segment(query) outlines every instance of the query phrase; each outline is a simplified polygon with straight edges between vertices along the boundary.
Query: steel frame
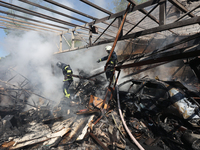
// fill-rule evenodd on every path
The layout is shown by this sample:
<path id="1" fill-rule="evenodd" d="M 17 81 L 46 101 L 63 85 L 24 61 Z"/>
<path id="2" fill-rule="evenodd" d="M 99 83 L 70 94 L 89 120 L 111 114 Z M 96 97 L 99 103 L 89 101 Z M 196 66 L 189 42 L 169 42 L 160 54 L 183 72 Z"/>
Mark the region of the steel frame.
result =
<path id="1" fill-rule="evenodd" d="M 32 2 L 28 0 L 18 0 L 20 1 L 33 6 L 55 13 L 79 22 L 86 24 L 82 25 L 76 24 L 59 19 L 43 14 L 18 6 L 0 0 L 0 6 L 38 17 L 68 26 L 74 28 L 70 28 L 52 23 L 48 23 L 44 21 L 40 21 L 35 19 L 31 19 L 26 17 L 14 14 L 0 10 L 0 14 L 1 13 L 24 19 L 27 21 L 21 21 L 18 19 L 13 19 L 8 17 L 0 16 L 9 20 L 0 20 L 6 22 L 13 21 L 17 21 L 16 25 L 17 24 L 21 24 L 17 22 L 20 22 L 26 23 L 26 25 L 32 28 L 21 27 L 21 28 L 31 30 L 41 30 L 45 29 L 45 30 L 49 29 L 54 32 L 56 31 L 60 32 L 58 34 L 60 37 L 59 51 L 54 54 L 73 51 L 108 43 L 114 42 L 115 36 L 113 36 L 109 33 L 112 31 L 112 34 L 118 34 L 111 29 L 108 29 L 112 27 L 119 28 L 121 17 L 122 19 L 125 13 L 125 10 L 117 13 L 113 13 L 87 0 L 79 0 L 82 2 L 108 15 L 108 16 L 99 19 L 92 16 L 71 8 L 60 3 L 52 0 L 43 0 L 46 2 L 56 6 L 61 7 L 75 13 L 88 18 L 92 19 L 94 21 L 89 22 L 66 14 Z M 168 30 L 175 34 L 171 29 L 173 29 L 200 23 L 200 16 L 195 16 L 192 12 L 200 7 L 200 4 L 191 10 L 189 10 L 176 0 L 168 0 L 169 2 L 181 11 L 186 13 L 172 23 L 166 24 L 166 0 L 150 0 L 141 4 L 137 5 L 134 0 L 126 0 L 131 3 L 131 6 L 127 13 L 130 13 L 135 11 L 139 11 L 145 15 L 138 23 L 134 23 L 126 20 L 126 22 L 134 26 L 129 30 L 123 27 L 119 36 L 118 40 L 132 39 L 143 36 Z M 89 33 L 87 33 L 84 35 L 77 34 L 79 35 L 88 37 L 88 44 L 80 47 L 75 47 L 74 43 L 75 37 L 74 37 L 76 32 L 79 33 L 78 28 L 80 30 L 84 30 Z M 148 17 L 159 25 L 158 27 L 146 29 L 143 27 L 137 26 L 147 17 Z M 62 50 L 62 41 L 65 33 L 71 34 L 72 40 L 72 44 L 70 49 L 66 50 Z M 155 7 L 149 12 L 144 9 L 146 8 L 153 5 L 160 5 L 159 21 L 151 13 Z M 98 23 L 102 23 L 107 25 L 106 29 L 99 26 L 99 29 L 104 30 L 99 32 L 96 39 L 93 39 L 96 35 L 91 32 L 90 27 L 94 26 L 98 27 Z M 144 30 L 143 31 L 132 31 L 136 26 Z M 181 21 L 179 21 L 186 16 L 192 17 L 190 19 L 186 19 Z M 29 21 L 37 22 L 45 25 L 41 25 L 33 23 L 29 23 Z M 188 39 L 193 38 L 198 38 L 195 35 L 188 38 Z M 114 22 L 118 19 L 118 25 Z M 111 20 L 112 21 L 109 23 L 105 21 Z M 123 31 L 127 31 L 126 34 L 123 34 Z M 176 45 L 178 43 L 172 43 L 172 45 Z M 2 28 L 6 27 L 5 23 Z M 9 27 L 14 27 L 15 26 L 9 25 Z M 28 24 L 34 25 L 33 26 L 27 25 Z M 56 28 L 49 27 L 51 26 L 56 27 Z M 66 37 L 65 40 L 67 42 Z"/>

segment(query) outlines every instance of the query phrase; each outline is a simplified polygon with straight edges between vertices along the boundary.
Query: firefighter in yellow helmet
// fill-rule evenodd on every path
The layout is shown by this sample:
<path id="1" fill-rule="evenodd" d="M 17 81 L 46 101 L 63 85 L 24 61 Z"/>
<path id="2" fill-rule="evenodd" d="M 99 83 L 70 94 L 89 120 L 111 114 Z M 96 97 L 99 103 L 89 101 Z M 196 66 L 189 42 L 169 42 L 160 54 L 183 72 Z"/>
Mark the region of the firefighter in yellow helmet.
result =
<path id="1" fill-rule="evenodd" d="M 111 79 L 114 72 L 114 68 L 117 63 L 118 62 L 116 52 L 115 54 L 114 50 L 108 63 L 108 65 L 106 71 L 106 77 L 108 81 L 113 80 Z M 113 46 L 109 46 L 109 45 L 105 47 L 105 49 L 108 54 L 108 55 L 102 58 L 97 61 L 99 64 L 99 62 L 107 60 L 110 54 L 112 47 Z"/>
<path id="2" fill-rule="evenodd" d="M 56 65 L 61 69 L 62 69 L 62 70 L 64 76 L 64 78 L 63 83 L 64 81 L 63 88 L 63 92 L 65 97 L 71 99 L 71 96 L 69 92 L 69 88 L 72 82 L 73 82 L 73 78 L 72 76 L 73 72 L 70 66 L 71 65 L 64 64 L 66 63 L 59 62 L 58 61 Z"/>

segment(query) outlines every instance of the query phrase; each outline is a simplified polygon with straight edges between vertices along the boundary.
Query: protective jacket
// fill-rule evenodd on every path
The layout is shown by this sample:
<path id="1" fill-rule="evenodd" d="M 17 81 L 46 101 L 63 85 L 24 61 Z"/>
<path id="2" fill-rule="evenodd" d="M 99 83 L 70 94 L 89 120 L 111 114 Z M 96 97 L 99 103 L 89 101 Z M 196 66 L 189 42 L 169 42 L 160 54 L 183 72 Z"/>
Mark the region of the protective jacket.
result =
<path id="1" fill-rule="evenodd" d="M 116 53 L 113 51 L 113 52 L 110 59 L 108 63 L 108 68 L 111 68 L 109 67 L 113 68 L 114 68 L 114 67 L 117 63 L 118 62 Z M 108 59 L 109 55 L 108 55 L 104 57 L 103 56 L 100 60 L 99 58 L 99 62 L 104 61 Z"/>
<path id="2" fill-rule="evenodd" d="M 109 61 L 108 60 L 108 64 L 106 70 L 106 77 L 108 81 L 112 81 L 113 79 L 114 68 L 117 63 L 118 62 L 116 52 L 115 54 L 114 50 Z M 108 59 L 109 55 L 106 56 L 102 58 L 97 61 L 99 63 L 100 62 Z"/>
<path id="3" fill-rule="evenodd" d="M 60 65 L 59 63 L 59 68 L 61 68 L 64 76 L 63 92 L 65 96 L 66 97 L 71 99 L 71 96 L 69 92 L 69 88 L 71 84 L 73 81 L 73 77 L 72 76 L 73 72 L 70 66 L 60 62 L 59 61 Z"/>
<path id="4" fill-rule="evenodd" d="M 73 79 L 72 75 L 73 73 L 73 72 L 70 66 L 71 65 L 67 65 L 63 63 L 62 62 L 61 67 L 64 77 L 64 81 L 74 80 Z"/>

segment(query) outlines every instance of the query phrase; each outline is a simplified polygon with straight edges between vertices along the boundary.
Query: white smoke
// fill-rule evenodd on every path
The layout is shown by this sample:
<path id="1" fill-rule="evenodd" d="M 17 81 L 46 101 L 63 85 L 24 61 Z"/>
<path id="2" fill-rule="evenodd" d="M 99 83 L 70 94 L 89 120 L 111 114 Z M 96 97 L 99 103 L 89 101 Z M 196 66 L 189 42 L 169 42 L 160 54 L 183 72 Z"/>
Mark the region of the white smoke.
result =
<path id="1" fill-rule="evenodd" d="M 97 64 L 97 60 L 107 55 L 105 48 L 106 45 L 97 46 L 86 49 L 83 49 L 65 53 L 53 54 L 58 50 L 55 43 L 59 37 L 53 34 L 44 34 L 32 31 L 26 32 L 21 33 L 17 32 L 12 32 L 6 36 L 4 43 L 4 49 L 11 53 L 11 61 L 8 57 L 9 60 L 6 65 L 14 67 L 14 70 L 22 75 L 28 79 L 33 86 L 35 90 L 34 92 L 46 98 L 54 101 L 58 103 L 63 96 L 62 90 L 63 80 L 63 75 L 61 70 L 56 66 L 56 62 L 59 61 L 70 65 L 75 75 L 79 75 L 78 73 L 78 69 L 83 71 L 91 75 L 92 75 L 91 71 L 97 68 L 103 68 L 97 71 L 99 72 L 104 70 L 103 66 L 105 65 L 106 61 Z M 40 98 L 34 95 L 31 99 L 30 104 L 33 100 L 37 102 Z M 19 83 L 25 79 L 21 77 L 20 81 L 15 81 Z M 52 73 L 57 69 L 57 74 Z M 80 79 L 74 78 L 75 82 Z M 20 79 L 15 77 L 12 81 L 15 79 Z M 11 78 L 14 74 L 8 77 Z M 51 68 L 53 64 L 54 68 Z"/>
<path id="2" fill-rule="evenodd" d="M 91 70 L 102 67 L 102 72 L 104 68 L 103 67 L 107 61 L 102 62 L 98 64 L 97 60 L 107 55 L 105 48 L 106 45 L 97 46 L 86 49 L 79 50 L 65 53 L 57 54 L 55 56 L 54 52 L 59 51 L 55 43 L 59 43 L 59 36 L 54 34 L 46 33 L 41 33 L 33 31 L 28 32 L 20 31 L 11 31 L 5 38 L 3 46 L 5 50 L 11 53 L 11 60 L 7 61 L 7 66 L 11 66 L 15 68 L 13 69 L 28 79 L 32 84 L 35 90 L 34 92 L 46 98 L 54 101 L 58 103 L 63 96 L 62 90 L 63 80 L 63 76 L 62 71 L 55 66 L 56 62 L 59 61 L 70 65 L 74 73 L 74 74 L 78 74 L 78 69 L 86 72 L 91 74 Z M 57 76 L 53 72 L 52 65 L 59 71 Z M 27 7 L 27 4 L 19 2 L 21 6 Z M 38 96 L 33 96 L 31 100 L 37 100 Z M 73 8 L 73 4 L 68 3 L 68 6 Z M 15 5 L 19 5 L 16 1 L 12 1 Z M 114 51 L 117 51 L 117 45 Z M 19 80 L 15 83 L 20 82 Z M 22 78 L 21 82 L 24 80 Z"/>
<path id="3" fill-rule="evenodd" d="M 62 86 L 59 82 L 59 78 L 55 77 L 52 72 L 51 63 L 51 62 L 53 58 L 53 54 L 57 48 L 56 47 L 54 43 L 56 36 L 52 34 L 41 34 L 31 31 L 33 32 L 25 32 L 25 33 L 20 35 L 20 37 L 16 32 L 12 32 L 7 36 L 6 36 L 4 44 L 4 48 L 11 53 L 11 60 L 7 61 L 7 66 L 15 66 L 14 70 L 18 72 L 29 80 L 35 87 L 36 93 L 45 97 L 54 101 L 58 101 L 62 95 L 61 91 L 60 90 Z"/>

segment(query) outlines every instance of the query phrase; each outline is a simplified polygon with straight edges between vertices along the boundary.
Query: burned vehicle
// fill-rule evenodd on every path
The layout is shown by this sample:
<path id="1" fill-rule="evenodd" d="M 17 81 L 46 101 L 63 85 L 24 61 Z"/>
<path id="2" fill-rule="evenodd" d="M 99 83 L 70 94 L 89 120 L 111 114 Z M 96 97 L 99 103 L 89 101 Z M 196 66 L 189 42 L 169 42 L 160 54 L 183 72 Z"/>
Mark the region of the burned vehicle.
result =
<path id="1" fill-rule="evenodd" d="M 196 150 L 200 149 L 200 118 L 199 107 L 198 96 L 198 92 L 188 90 L 184 85 L 177 81 L 166 81 L 147 79 L 137 80 L 135 79 L 131 79 L 120 84 L 118 93 L 120 104 L 125 115 L 125 119 L 128 126 L 134 136 L 141 141 L 142 140 L 144 141 L 145 145 L 154 146 L 156 145 L 162 149 L 191 149 Z"/>

